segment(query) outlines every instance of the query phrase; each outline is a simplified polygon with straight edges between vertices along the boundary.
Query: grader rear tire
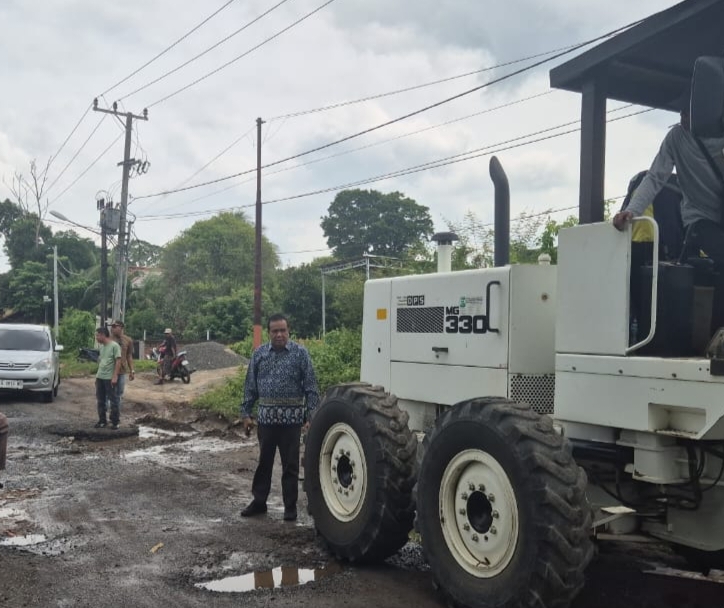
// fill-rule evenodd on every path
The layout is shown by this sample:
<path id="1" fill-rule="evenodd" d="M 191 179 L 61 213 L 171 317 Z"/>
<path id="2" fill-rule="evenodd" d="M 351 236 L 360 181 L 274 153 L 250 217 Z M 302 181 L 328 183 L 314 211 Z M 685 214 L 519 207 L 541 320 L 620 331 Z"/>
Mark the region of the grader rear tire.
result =
<path id="1" fill-rule="evenodd" d="M 425 553 L 438 589 L 445 595 L 449 605 L 470 608 L 564 608 L 583 586 L 583 571 L 593 556 L 593 546 L 590 538 L 591 512 L 585 496 L 586 475 L 573 461 L 569 444 L 554 431 L 550 418 L 542 417 L 524 405 L 497 398 L 479 398 L 460 403 L 443 414 L 426 440 L 417 494 L 418 524 Z"/>
<path id="2" fill-rule="evenodd" d="M 342 559 L 367 562 L 382 560 L 398 551 L 406 542 L 413 523 L 414 511 L 412 491 L 415 481 L 415 463 L 417 440 L 407 427 L 408 415 L 398 408 L 396 398 L 385 393 L 381 387 L 358 383 L 335 386 L 327 391 L 323 402 L 315 413 L 306 440 L 304 464 L 309 513 L 313 516 L 317 530 L 333 554 Z"/>

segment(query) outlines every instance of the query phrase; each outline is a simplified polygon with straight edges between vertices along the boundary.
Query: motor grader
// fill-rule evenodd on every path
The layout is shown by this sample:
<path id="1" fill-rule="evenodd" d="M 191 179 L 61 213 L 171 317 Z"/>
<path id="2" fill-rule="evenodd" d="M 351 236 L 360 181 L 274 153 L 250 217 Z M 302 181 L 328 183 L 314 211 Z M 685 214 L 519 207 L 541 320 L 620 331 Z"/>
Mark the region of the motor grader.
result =
<path id="1" fill-rule="evenodd" d="M 724 565 L 724 355 L 715 335 L 724 301 L 724 282 L 714 266 L 659 262 L 656 220 L 641 217 L 654 228 L 653 263 L 644 268 L 631 268 L 631 228 L 620 233 L 609 222 L 593 221 L 560 231 L 558 264 L 516 265 L 507 264 L 508 184 L 501 165 L 493 159 L 490 172 L 496 185 L 496 268 L 450 272 L 451 233 L 438 234 L 438 273 L 368 280 L 364 295 L 361 382 L 329 388 L 311 424 L 305 447 L 305 489 L 316 528 L 332 553 L 350 561 L 367 562 L 387 558 L 403 546 L 415 525 L 435 583 L 450 604 L 469 608 L 566 607 L 584 583 L 584 572 L 593 555 L 596 534 L 646 534 L 673 545 L 702 569 Z M 692 129 L 706 136 L 724 134 L 724 59 L 697 60 L 692 87 Z M 597 219 L 585 205 L 597 169 L 586 158 L 600 142 L 582 141 L 581 220 Z M 702 16 L 691 8 L 716 7 L 715 32 L 724 31 L 722 3 L 691 0 L 669 10 L 669 19 Z M 692 79 L 691 71 L 676 77 L 657 66 L 668 78 L 651 78 L 650 87 L 659 100 L 676 98 L 678 86 Z M 629 32 L 628 42 L 612 41 L 619 60 L 627 47 L 630 58 L 649 59 L 658 49 L 648 37 L 636 45 Z M 607 91 L 616 90 L 616 77 L 630 78 L 633 65 L 606 63 Z M 647 313 L 632 323 L 632 292 L 642 289 Z M 692 68 L 706 38 L 699 22 L 690 41 Z M 585 124 L 587 103 L 597 115 L 595 89 L 583 83 Z M 583 141 L 597 129 L 583 124 Z M 642 36 L 651 36 L 651 23 L 644 22 Z"/>

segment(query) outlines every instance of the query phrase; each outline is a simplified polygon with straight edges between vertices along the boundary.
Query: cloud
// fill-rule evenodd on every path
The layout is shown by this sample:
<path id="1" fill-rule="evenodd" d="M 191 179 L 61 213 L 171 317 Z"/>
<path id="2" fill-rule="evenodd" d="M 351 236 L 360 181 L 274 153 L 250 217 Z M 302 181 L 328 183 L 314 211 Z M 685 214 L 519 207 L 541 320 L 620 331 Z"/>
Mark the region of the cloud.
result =
<path id="1" fill-rule="evenodd" d="M 138 113 L 149 106 L 149 121 L 136 123 L 131 154 L 151 161 L 151 171 L 130 181 L 133 197 L 219 178 L 256 167 L 255 118 L 264 117 L 262 162 L 277 161 L 404 115 L 457 94 L 514 69 L 505 68 L 336 109 L 283 120 L 271 120 L 277 116 L 422 84 L 577 42 L 674 4 L 668 0 L 625 1 L 555 0 L 548 2 L 483 3 L 471 0 L 398 0 L 340 0 L 217 74 L 162 103 L 153 103 L 252 48 L 321 4 L 321 0 L 291 0 L 255 25 L 181 71 L 123 100 L 120 109 Z M 5 94 L 0 122 L 0 175 L 26 168 L 31 157 L 43 162 L 55 152 L 96 95 L 136 69 L 223 4 L 220 0 L 210 6 L 186 0 L 132 0 L 119 4 L 72 0 L 47 0 L 42 10 L 18 0 L 0 3 L 4 56 L 0 71 Z M 561 92 L 405 137 L 400 136 L 548 90 L 549 65 L 344 143 L 263 171 L 262 194 L 265 201 L 328 188 L 458 154 L 579 118 L 579 96 Z M 122 138 L 67 192 L 61 194 L 123 131 L 118 120 L 108 116 L 82 150 L 78 150 L 102 117 L 90 111 L 52 166 L 51 181 L 68 168 L 48 194 L 51 206 L 82 225 L 96 226 L 95 196 L 110 191 L 118 203 Z M 578 136 L 574 134 L 497 152 L 510 177 L 514 212 L 577 204 Z M 448 166 L 361 186 L 385 191 L 398 190 L 428 206 L 437 228 L 445 228 L 443 218 L 458 219 L 470 208 L 486 220 L 492 212 L 492 190 L 485 156 Z M 253 219 L 256 185 L 254 172 L 235 179 L 169 196 L 134 200 L 129 209 L 139 217 L 133 227 L 139 238 L 161 245 L 215 210 L 243 207 Z M 232 4 L 163 57 L 99 100 L 103 107 L 208 48 L 272 6 L 268 0 L 252 0 Z M 658 112 L 611 125 L 606 190 L 614 197 L 631 175 L 649 163 L 673 115 Z M 284 253 L 327 248 L 319 223 L 336 191 L 263 206 L 264 232 Z M 319 253 L 282 254 L 284 264 L 308 261 Z M 247 132 L 227 153 L 193 177 L 202 166 Z M 305 163 L 363 146 L 371 147 L 310 164 Z M 272 173 L 298 164 L 294 170 Z"/>

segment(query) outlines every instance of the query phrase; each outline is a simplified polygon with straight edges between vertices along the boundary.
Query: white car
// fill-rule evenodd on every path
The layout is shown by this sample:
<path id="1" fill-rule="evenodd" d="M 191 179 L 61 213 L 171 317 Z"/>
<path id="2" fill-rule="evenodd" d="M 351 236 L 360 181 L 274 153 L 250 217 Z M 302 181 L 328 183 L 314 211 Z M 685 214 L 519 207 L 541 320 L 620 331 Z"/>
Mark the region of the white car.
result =
<path id="1" fill-rule="evenodd" d="M 60 382 L 59 365 L 59 351 L 63 350 L 63 345 L 57 345 L 49 327 L 44 325 L 18 324 L 0 324 L 0 390 L 13 392 L 18 391 L 28 391 L 39 392 L 45 402 L 52 402 L 57 393 Z"/>

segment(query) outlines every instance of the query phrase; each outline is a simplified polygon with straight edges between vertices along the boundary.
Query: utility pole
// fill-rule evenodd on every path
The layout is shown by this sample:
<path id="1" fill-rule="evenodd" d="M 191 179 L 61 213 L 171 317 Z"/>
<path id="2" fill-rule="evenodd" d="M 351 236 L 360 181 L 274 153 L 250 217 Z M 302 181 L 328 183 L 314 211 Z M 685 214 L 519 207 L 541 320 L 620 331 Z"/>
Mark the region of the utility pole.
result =
<path id="1" fill-rule="evenodd" d="M 262 218 L 261 195 L 261 136 L 263 120 L 258 117 L 256 121 L 257 127 L 257 180 L 256 203 L 255 234 L 255 256 L 254 289 L 253 332 L 253 348 L 260 347 L 262 340 L 261 302 L 262 290 Z"/>
<path id="2" fill-rule="evenodd" d="M 124 314 L 123 305 L 123 293 L 126 281 L 126 260 L 128 253 L 128 236 L 126 228 L 126 220 L 128 200 L 128 185 L 131 167 L 136 161 L 130 157 L 132 136 L 133 119 L 140 120 L 148 120 L 148 112 L 145 108 L 142 115 L 135 115 L 130 112 L 124 113 L 118 111 L 116 102 L 113 103 L 112 109 L 98 108 L 98 99 L 94 99 L 93 110 L 117 116 L 125 115 L 125 132 L 124 159 L 120 164 L 122 168 L 122 181 L 119 225 L 118 234 L 116 283 L 114 288 L 112 313 L 113 319 L 123 319 Z"/>
<path id="3" fill-rule="evenodd" d="M 59 332 L 59 304 L 58 297 L 59 299 L 58 280 L 58 255 L 57 246 L 53 246 L 53 259 L 54 263 L 53 268 L 53 287 L 54 293 L 53 297 L 54 303 L 54 335 L 57 342 Z"/>
<path id="4" fill-rule="evenodd" d="M 112 224 L 112 220 L 109 216 L 113 211 L 113 203 L 102 198 L 97 200 L 97 208 L 100 213 L 101 241 L 101 276 L 100 319 L 100 326 L 105 327 L 107 318 L 108 284 L 108 248 L 107 243 L 108 225 Z"/>

